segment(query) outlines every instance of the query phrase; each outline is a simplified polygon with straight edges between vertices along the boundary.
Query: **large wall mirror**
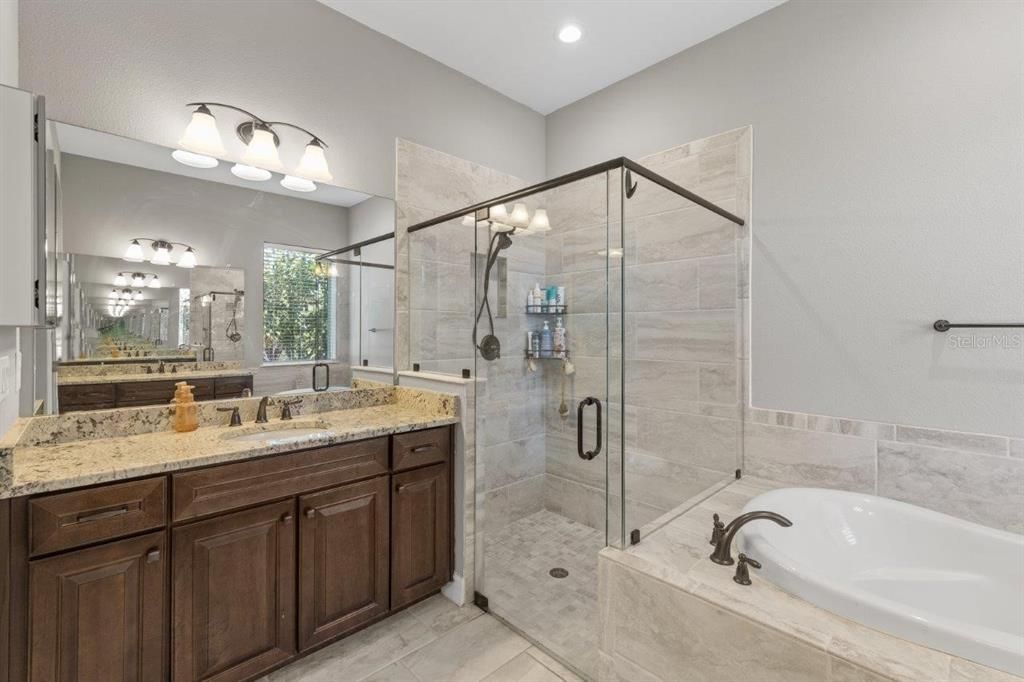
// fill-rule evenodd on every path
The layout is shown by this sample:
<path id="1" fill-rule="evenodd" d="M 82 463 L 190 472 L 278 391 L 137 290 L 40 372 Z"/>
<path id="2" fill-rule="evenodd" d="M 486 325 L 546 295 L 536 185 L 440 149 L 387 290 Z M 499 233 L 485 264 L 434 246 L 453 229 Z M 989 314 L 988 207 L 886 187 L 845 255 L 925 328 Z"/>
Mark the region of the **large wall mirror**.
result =
<path id="1" fill-rule="evenodd" d="M 170 401 L 174 380 L 197 384 L 196 397 L 215 399 L 247 395 L 284 395 L 313 390 L 349 390 L 354 376 L 392 383 L 394 344 L 394 201 L 319 182 L 311 192 L 285 188 L 275 176 L 263 182 L 239 178 L 224 161 L 212 168 L 196 168 L 176 162 L 167 148 L 53 121 L 49 124 L 50 209 L 56 235 L 52 273 L 51 320 L 57 328 L 53 359 L 57 408 L 62 412 Z"/>

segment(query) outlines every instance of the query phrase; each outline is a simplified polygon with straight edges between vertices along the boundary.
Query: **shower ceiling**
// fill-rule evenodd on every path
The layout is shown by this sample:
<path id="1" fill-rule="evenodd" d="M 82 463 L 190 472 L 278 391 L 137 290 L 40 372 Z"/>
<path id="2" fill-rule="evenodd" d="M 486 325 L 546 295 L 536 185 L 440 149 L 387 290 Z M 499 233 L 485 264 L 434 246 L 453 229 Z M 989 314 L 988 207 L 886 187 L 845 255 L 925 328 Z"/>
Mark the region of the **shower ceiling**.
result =
<path id="1" fill-rule="evenodd" d="M 552 0 L 542 2 L 521 0 L 319 0 L 326 5 L 470 77 L 545 115 L 777 6 L 784 0 L 593 0 L 589 2 Z M 582 39 L 569 45 L 558 40 L 558 32 L 569 23 L 582 29 Z"/>

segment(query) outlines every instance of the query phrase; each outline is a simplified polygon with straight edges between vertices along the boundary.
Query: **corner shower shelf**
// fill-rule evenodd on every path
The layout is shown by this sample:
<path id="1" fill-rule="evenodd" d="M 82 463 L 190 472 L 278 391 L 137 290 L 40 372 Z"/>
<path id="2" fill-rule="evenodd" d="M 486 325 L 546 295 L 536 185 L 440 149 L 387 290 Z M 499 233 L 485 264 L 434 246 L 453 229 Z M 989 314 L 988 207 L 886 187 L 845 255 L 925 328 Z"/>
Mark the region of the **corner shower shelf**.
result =
<path id="1" fill-rule="evenodd" d="M 561 304 L 562 305 L 554 304 L 549 305 L 546 304 L 542 305 L 526 305 L 526 314 L 541 315 L 565 314 L 568 312 L 567 305 Z"/>
<path id="2" fill-rule="evenodd" d="M 538 351 L 534 352 L 526 349 L 525 354 L 526 359 L 553 359 L 558 360 L 565 359 L 569 359 L 569 351 Z"/>

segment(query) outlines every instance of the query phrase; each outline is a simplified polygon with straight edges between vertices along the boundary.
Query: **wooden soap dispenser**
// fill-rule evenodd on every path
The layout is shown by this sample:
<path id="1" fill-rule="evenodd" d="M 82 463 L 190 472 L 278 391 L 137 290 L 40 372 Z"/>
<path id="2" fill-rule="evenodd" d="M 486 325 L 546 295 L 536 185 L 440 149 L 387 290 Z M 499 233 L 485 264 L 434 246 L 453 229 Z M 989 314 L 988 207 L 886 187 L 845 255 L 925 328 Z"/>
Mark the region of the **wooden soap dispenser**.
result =
<path id="1" fill-rule="evenodd" d="M 178 432 L 190 432 L 198 429 L 198 419 L 197 406 L 192 393 L 193 386 L 189 385 L 185 382 L 177 382 L 175 395 L 172 401 L 174 406 L 173 425 L 174 430 Z"/>

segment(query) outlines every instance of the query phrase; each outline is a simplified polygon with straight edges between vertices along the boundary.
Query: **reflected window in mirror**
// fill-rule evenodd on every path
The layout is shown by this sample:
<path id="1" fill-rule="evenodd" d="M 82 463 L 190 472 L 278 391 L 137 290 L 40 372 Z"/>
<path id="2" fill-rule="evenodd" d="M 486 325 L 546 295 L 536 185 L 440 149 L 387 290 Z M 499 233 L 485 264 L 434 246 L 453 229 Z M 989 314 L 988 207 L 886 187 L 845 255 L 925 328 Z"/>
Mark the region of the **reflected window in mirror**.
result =
<path id="1" fill-rule="evenodd" d="M 267 243 L 264 248 L 263 287 L 264 311 L 264 363 L 304 362 L 337 358 L 338 320 L 336 313 L 337 303 L 337 268 L 317 261 L 316 258 L 323 250 Z"/>

